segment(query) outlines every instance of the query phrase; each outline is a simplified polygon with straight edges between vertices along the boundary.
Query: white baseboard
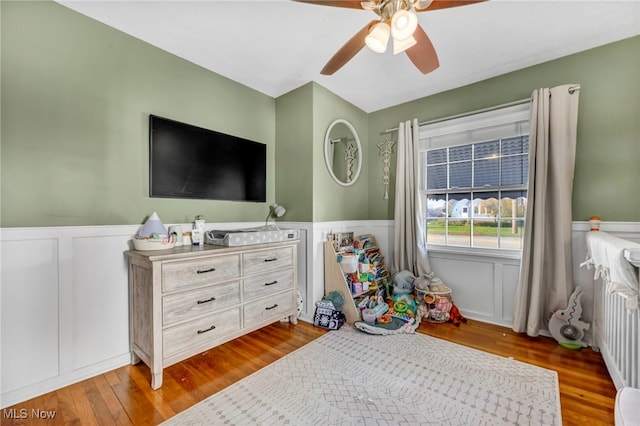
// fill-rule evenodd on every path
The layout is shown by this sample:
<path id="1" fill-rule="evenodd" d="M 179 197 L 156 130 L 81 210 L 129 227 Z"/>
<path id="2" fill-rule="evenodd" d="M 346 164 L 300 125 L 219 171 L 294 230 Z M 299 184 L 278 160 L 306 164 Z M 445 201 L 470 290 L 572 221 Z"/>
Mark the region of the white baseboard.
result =
<path id="1" fill-rule="evenodd" d="M 11 406 L 38 396 L 84 380 L 124 366 L 130 364 L 131 358 L 130 351 L 121 355 L 69 373 L 44 380 L 40 382 L 2 394 L 0 402 L 0 408 Z"/>

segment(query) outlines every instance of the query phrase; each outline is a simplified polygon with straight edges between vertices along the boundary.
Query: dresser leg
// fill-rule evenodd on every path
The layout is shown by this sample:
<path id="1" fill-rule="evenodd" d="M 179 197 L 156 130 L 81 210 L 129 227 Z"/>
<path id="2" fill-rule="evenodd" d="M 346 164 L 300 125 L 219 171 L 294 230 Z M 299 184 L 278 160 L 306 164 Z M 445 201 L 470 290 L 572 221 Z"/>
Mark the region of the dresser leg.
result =
<path id="1" fill-rule="evenodd" d="M 141 360 L 141 359 L 132 349 L 131 354 L 131 365 L 135 365 L 138 364 Z"/>
<path id="2" fill-rule="evenodd" d="M 155 390 L 161 387 L 162 385 L 163 380 L 162 371 L 158 373 L 152 373 L 151 387 Z"/>
<path id="3" fill-rule="evenodd" d="M 297 325 L 298 320 L 297 315 L 290 315 L 289 318 L 289 322 L 294 325 Z"/>

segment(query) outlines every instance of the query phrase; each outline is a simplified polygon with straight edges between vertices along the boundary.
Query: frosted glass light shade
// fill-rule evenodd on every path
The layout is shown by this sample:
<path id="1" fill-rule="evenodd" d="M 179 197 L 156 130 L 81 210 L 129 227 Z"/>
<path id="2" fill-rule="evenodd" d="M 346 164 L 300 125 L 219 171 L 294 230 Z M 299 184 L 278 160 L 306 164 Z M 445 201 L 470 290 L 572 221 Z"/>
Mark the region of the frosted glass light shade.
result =
<path id="1" fill-rule="evenodd" d="M 414 37 L 410 36 L 412 37 L 406 38 L 408 39 L 400 40 L 394 39 L 393 42 L 393 54 L 398 54 L 415 45 L 417 42 Z"/>
<path id="2" fill-rule="evenodd" d="M 388 41 L 390 34 L 390 29 L 389 25 L 384 22 L 379 22 L 373 27 L 369 33 L 365 38 L 365 42 L 369 48 L 375 52 L 380 53 L 385 52 L 387 47 Z"/>
<path id="3" fill-rule="evenodd" d="M 416 13 L 405 10 L 398 10 L 393 16 L 391 22 L 391 34 L 394 40 L 404 40 L 412 36 L 416 29 L 418 24 L 418 19 Z"/>

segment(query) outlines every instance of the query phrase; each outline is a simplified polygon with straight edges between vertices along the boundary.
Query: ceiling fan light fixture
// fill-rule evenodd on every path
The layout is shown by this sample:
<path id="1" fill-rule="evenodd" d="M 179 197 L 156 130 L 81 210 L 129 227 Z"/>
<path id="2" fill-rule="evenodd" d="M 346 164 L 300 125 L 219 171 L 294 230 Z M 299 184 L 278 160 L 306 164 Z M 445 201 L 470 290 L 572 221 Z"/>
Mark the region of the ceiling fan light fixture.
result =
<path id="1" fill-rule="evenodd" d="M 418 24 L 418 20 L 417 16 L 414 12 L 406 10 L 399 10 L 393 14 L 391 21 L 391 33 L 394 40 L 403 40 L 411 38 L 416 29 Z"/>
<path id="2" fill-rule="evenodd" d="M 434 0 L 417 0 L 416 2 L 415 0 L 414 6 L 416 9 L 421 10 L 425 9 L 429 7 L 433 1 Z"/>
<path id="3" fill-rule="evenodd" d="M 412 36 L 411 37 L 401 40 L 394 39 L 393 42 L 393 55 L 403 52 L 413 46 L 417 44 L 417 43 L 416 39 Z"/>
<path id="4" fill-rule="evenodd" d="M 384 22 L 380 22 L 373 26 L 373 27 L 365 39 L 365 42 L 368 47 L 375 52 L 382 53 L 386 51 L 389 37 L 390 35 L 390 28 L 388 24 Z"/>

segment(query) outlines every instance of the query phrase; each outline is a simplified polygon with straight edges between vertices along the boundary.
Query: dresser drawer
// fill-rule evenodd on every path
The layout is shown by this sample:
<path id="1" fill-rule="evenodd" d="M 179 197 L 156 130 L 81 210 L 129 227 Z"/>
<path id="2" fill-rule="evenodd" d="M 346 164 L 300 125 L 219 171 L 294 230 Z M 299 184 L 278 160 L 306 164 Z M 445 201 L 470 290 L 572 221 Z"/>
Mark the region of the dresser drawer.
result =
<path id="1" fill-rule="evenodd" d="M 240 307 L 217 313 L 173 327 L 163 330 L 163 358 L 167 358 L 193 347 L 200 345 L 231 332 L 241 329 L 240 318 Z"/>
<path id="2" fill-rule="evenodd" d="M 163 323 L 165 326 L 179 321 L 186 320 L 208 313 L 212 313 L 240 303 L 240 281 L 233 281 L 226 283 L 213 285 L 195 290 L 187 291 L 182 292 L 163 297 Z"/>
<path id="3" fill-rule="evenodd" d="M 293 269 L 287 269 L 282 271 L 276 271 L 249 277 L 244 279 L 244 300 L 246 301 L 269 295 L 275 293 L 280 292 L 293 287 Z"/>
<path id="4" fill-rule="evenodd" d="M 162 267 L 162 283 L 164 291 L 168 291 L 178 289 L 182 287 L 235 278 L 240 276 L 240 260 L 239 255 L 228 255 L 224 256 L 209 257 L 196 260 L 166 263 Z"/>
<path id="5" fill-rule="evenodd" d="M 244 326 L 249 327 L 270 320 L 276 321 L 292 313 L 296 308 L 296 303 L 293 291 L 288 291 L 265 298 L 244 304 Z"/>
<path id="6" fill-rule="evenodd" d="M 293 267 L 293 247 L 284 247 L 245 253 L 243 255 L 243 266 L 245 275 L 265 272 L 284 268 Z"/>

